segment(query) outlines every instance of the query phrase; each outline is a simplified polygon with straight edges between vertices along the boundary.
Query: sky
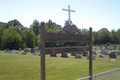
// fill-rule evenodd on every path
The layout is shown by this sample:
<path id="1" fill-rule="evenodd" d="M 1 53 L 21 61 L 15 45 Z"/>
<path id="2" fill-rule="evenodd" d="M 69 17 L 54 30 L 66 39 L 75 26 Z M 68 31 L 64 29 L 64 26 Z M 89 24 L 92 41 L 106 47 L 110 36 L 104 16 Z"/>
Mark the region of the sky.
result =
<path id="1" fill-rule="evenodd" d="M 68 12 L 66 11 L 61 10 L 63 9 L 68 9 L 68 5 L 70 5 L 70 9 L 73 10 L 77 11 L 75 12 L 71 12 L 71 21 L 80 29 L 89 29 L 91 26 L 93 31 L 97 31 L 101 29 L 102 28 L 106 28 L 110 31 L 112 30 L 116 30 L 120 28 L 120 0 L 0 0 L 0 22 L 7 22 L 11 20 L 17 19 L 20 23 L 26 27 L 30 27 L 30 26 L 33 22 L 33 21 L 37 19 L 39 22 L 44 21 L 44 22 L 48 22 L 49 19 L 56 23 L 57 24 L 61 25 L 63 27 L 66 19 L 67 21 L 68 19 Z"/>

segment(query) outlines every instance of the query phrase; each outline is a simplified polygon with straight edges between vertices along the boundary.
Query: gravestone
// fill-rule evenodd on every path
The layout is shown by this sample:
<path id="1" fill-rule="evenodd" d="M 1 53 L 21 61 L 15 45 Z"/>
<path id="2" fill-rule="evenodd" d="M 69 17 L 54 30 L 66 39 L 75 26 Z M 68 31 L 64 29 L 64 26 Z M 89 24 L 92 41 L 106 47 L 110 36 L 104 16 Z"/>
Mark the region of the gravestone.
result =
<path id="1" fill-rule="evenodd" d="M 102 48 L 100 53 L 102 53 L 106 50 L 103 49 Z"/>
<path id="2" fill-rule="evenodd" d="M 63 53 L 62 52 L 61 57 L 68 58 L 67 53 Z"/>
<path id="3" fill-rule="evenodd" d="M 11 50 L 8 50 L 8 53 L 12 53 Z"/>
<path id="4" fill-rule="evenodd" d="M 94 48 L 95 51 L 98 49 Z"/>
<path id="5" fill-rule="evenodd" d="M 119 49 L 120 51 L 120 48 Z"/>
<path id="6" fill-rule="evenodd" d="M 81 56 L 79 55 L 75 55 L 75 58 L 81 58 Z"/>
<path id="7" fill-rule="evenodd" d="M 40 54 L 37 55 L 40 56 Z"/>
<path id="8" fill-rule="evenodd" d="M 18 54 L 18 51 L 14 50 L 13 51 L 14 54 Z"/>
<path id="9" fill-rule="evenodd" d="M 93 52 L 91 53 L 96 55 L 96 51 L 91 51 Z"/>
<path id="10" fill-rule="evenodd" d="M 39 50 L 34 50 L 38 53 L 39 53 Z"/>
<path id="11" fill-rule="evenodd" d="M 106 48 L 107 51 L 111 50 L 109 49 L 111 48 Z"/>
<path id="12" fill-rule="evenodd" d="M 71 56 L 75 56 L 76 54 L 76 52 L 72 52 L 71 55 Z"/>
<path id="13" fill-rule="evenodd" d="M 50 54 L 50 57 L 57 57 L 56 54 Z"/>
<path id="14" fill-rule="evenodd" d="M 31 53 L 34 53 L 34 48 L 31 48 Z"/>
<path id="15" fill-rule="evenodd" d="M 109 55 L 110 58 L 117 58 L 115 52 L 111 52 Z"/>
<path id="16" fill-rule="evenodd" d="M 116 54 L 119 55 L 120 55 L 120 50 L 116 51 Z"/>
<path id="17" fill-rule="evenodd" d="M 34 55 L 36 55 L 35 51 L 33 54 Z"/>
<path id="18" fill-rule="evenodd" d="M 28 50 L 27 48 L 24 48 L 24 51 L 25 53 L 29 51 Z"/>
<path id="19" fill-rule="evenodd" d="M 4 54 L 5 53 L 8 51 L 4 50 Z"/>
<path id="20" fill-rule="evenodd" d="M 19 48 L 19 51 L 21 51 L 21 48 Z"/>
<path id="21" fill-rule="evenodd" d="M 116 50 L 115 46 L 114 48 L 113 46 L 113 50 Z"/>
<path id="22" fill-rule="evenodd" d="M 103 51 L 102 54 L 104 55 L 108 55 L 108 52 L 107 51 Z"/>
<path id="23" fill-rule="evenodd" d="M 85 56 L 89 53 L 86 51 L 81 52 L 84 54 L 81 56 Z"/>
<path id="24" fill-rule="evenodd" d="M 26 55 L 26 52 L 23 52 L 25 53 L 21 53 L 24 55 Z"/>
<path id="25" fill-rule="evenodd" d="M 107 48 L 107 44 L 105 44 L 105 48 Z"/>

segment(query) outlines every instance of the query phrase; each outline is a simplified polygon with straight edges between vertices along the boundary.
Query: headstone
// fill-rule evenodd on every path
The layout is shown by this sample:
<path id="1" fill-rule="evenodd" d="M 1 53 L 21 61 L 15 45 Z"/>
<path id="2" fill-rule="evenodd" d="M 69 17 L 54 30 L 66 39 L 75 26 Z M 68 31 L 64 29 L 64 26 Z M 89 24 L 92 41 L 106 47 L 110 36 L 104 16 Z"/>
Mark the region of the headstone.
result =
<path id="1" fill-rule="evenodd" d="M 21 54 L 26 55 L 25 51 L 24 53 Z"/>
<path id="2" fill-rule="evenodd" d="M 104 55 L 108 55 L 108 52 L 103 49 L 102 49 L 100 53 Z"/>
<path id="3" fill-rule="evenodd" d="M 72 52 L 71 55 L 71 56 L 75 56 L 76 54 L 76 52 Z"/>
<path id="4" fill-rule="evenodd" d="M 116 50 L 115 46 L 114 48 L 113 46 L 113 50 Z"/>
<path id="5" fill-rule="evenodd" d="M 36 50 L 37 53 L 39 53 L 39 50 Z"/>
<path id="6" fill-rule="evenodd" d="M 111 44 L 107 43 L 107 47 L 108 46 Z"/>
<path id="7" fill-rule="evenodd" d="M 34 48 L 31 48 L 31 53 L 34 53 Z"/>
<path id="8" fill-rule="evenodd" d="M 5 49 L 8 51 L 9 51 L 9 49 Z"/>
<path id="9" fill-rule="evenodd" d="M 50 54 L 50 57 L 57 57 L 56 54 Z"/>
<path id="10" fill-rule="evenodd" d="M 61 57 L 68 58 L 67 53 L 63 53 L 62 52 Z"/>
<path id="11" fill-rule="evenodd" d="M 24 48 L 24 51 L 25 53 L 29 51 L 28 50 L 27 48 Z"/>
<path id="12" fill-rule="evenodd" d="M 14 54 L 18 54 L 18 51 L 14 50 L 13 51 Z"/>
<path id="13" fill-rule="evenodd" d="M 100 53 L 102 53 L 106 50 L 103 49 L 102 48 Z"/>
<path id="14" fill-rule="evenodd" d="M 120 50 L 116 51 L 116 54 L 119 55 L 120 55 Z"/>
<path id="15" fill-rule="evenodd" d="M 96 55 L 96 51 L 91 51 L 93 52 L 91 53 Z"/>
<path id="16" fill-rule="evenodd" d="M 75 58 L 81 58 L 81 56 L 79 55 L 75 55 Z"/>
<path id="17" fill-rule="evenodd" d="M 120 48 L 119 49 L 120 51 Z"/>
<path id="18" fill-rule="evenodd" d="M 98 49 L 94 48 L 95 51 Z"/>
<path id="19" fill-rule="evenodd" d="M 4 50 L 4 54 L 5 53 L 8 51 Z"/>
<path id="20" fill-rule="evenodd" d="M 105 44 L 105 48 L 107 48 L 107 44 Z"/>
<path id="21" fill-rule="evenodd" d="M 34 55 L 36 55 L 35 51 L 33 54 Z"/>
<path id="22" fill-rule="evenodd" d="M 11 50 L 8 50 L 8 53 L 12 53 Z"/>
<path id="23" fill-rule="evenodd" d="M 81 56 L 85 56 L 89 53 L 87 51 L 83 51 L 83 55 Z"/>
<path id="24" fill-rule="evenodd" d="M 21 48 L 19 48 L 19 51 L 21 51 Z"/>
<path id="25" fill-rule="evenodd" d="M 110 58 L 117 58 L 115 52 L 111 52 L 109 55 Z"/>
<path id="26" fill-rule="evenodd" d="M 37 55 L 40 56 L 40 54 Z"/>

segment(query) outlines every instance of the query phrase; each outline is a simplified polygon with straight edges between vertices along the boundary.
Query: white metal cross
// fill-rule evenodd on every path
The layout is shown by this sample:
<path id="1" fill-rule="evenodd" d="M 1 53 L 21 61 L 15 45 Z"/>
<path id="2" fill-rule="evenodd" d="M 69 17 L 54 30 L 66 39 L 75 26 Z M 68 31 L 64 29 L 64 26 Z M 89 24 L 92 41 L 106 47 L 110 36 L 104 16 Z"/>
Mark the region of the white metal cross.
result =
<path id="1" fill-rule="evenodd" d="M 69 23 L 69 25 L 71 25 L 70 21 L 71 22 L 70 16 L 70 12 L 76 12 L 74 10 L 70 10 L 70 5 L 68 5 L 68 9 L 63 9 L 61 10 L 68 11 Z"/>

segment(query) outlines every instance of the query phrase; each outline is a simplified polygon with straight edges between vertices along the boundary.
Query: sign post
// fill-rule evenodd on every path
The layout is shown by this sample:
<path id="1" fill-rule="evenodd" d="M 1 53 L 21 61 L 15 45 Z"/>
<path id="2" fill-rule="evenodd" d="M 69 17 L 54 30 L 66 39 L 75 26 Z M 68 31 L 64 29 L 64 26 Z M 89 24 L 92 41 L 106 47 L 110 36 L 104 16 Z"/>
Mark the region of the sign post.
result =
<path id="1" fill-rule="evenodd" d="M 45 80 L 45 23 L 43 22 L 41 22 L 41 80 Z"/>
<path id="2" fill-rule="evenodd" d="M 92 33 L 92 28 L 89 28 L 90 40 L 90 46 L 89 57 L 90 55 L 89 62 L 89 76 L 92 76 Z M 92 78 L 92 77 L 88 79 L 91 80 L 92 80 Z"/>

